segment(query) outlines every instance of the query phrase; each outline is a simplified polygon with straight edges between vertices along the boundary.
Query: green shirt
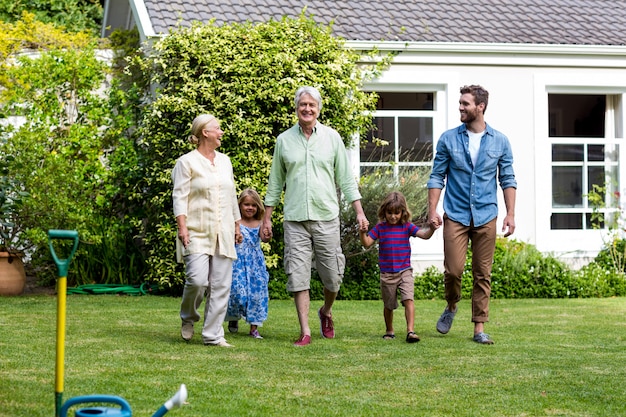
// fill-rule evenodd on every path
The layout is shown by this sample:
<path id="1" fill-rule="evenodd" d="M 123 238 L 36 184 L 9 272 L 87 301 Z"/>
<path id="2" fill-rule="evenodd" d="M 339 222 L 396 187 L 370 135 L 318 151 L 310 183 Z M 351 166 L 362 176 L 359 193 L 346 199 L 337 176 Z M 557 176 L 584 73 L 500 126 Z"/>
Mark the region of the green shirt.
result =
<path id="1" fill-rule="evenodd" d="M 331 221 L 339 216 L 339 201 L 336 187 L 339 186 L 345 197 L 350 203 L 361 198 L 355 178 L 351 170 L 343 141 L 337 131 L 318 122 L 317 123 L 308 141 L 298 123 L 278 136 L 274 152 L 265 201 L 265 206 L 274 207 L 279 203 L 282 190 L 285 189 L 284 218 L 288 221 Z"/>

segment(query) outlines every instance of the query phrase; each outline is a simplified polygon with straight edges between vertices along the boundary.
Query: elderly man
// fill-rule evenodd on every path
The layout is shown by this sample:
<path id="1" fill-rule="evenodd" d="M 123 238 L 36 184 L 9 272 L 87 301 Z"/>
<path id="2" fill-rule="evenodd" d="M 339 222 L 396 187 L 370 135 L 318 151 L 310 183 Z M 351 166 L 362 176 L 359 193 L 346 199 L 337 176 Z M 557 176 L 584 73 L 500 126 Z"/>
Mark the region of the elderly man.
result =
<path id="1" fill-rule="evenodd" d="M 272 234 L 271 215 L 274 207 L 279 203 L 283 187 L 285 191 L 284 212 L 284 241 L 285 245 L 284 266 L 288 279 L 287 290 L 293 293 L 301 331 L 295 346 L 304 346 L 311 343 L 311 333 L 308 322 L 310 303 L 310 287 L 312 260 L 314 256 L 318 273 L 324 286 L 324 304 L 318 311 L 322 337 L 333 339 L 335 335 L 332 314 L 332 307 L 342 282 L 345 260 L 340 244 L 339 203 L 336 190 L 337 184 L 354 209 L 360 226 L 367 227 L 368 223 L 360 202 L 361 197 L 356 181 L 350 168 L 344 144 L 338 132 L 317 120 L 323 104 L 319 91 L 313 87 L 300 87 L 295 94 L 295 103 L 298 123 L 278 136 L 274 152 L 265 201 L 265 213 L 261 231 L 268 240 Z"/>

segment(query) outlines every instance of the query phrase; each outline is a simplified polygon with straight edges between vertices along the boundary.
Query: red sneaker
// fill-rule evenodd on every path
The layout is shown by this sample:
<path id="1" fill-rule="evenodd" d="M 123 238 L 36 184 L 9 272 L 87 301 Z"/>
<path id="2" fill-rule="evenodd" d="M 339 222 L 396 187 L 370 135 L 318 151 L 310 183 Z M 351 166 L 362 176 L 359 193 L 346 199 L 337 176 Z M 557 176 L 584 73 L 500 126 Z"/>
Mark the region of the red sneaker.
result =
<path id="1" fill-rule="evenodd" d="M 321 335 L 325 338 L 331 339 L 335 337 L 334 326 L 332 316 L 326 316 L 321 313 L 321 307 L 318 311 L 318 315 L 320 319 L 321 327 Z"/>
<path id="2" fill-rule="evenodd" d="M 311 342 L 311 336 L 309 335 L 301 335 L 299 339 L 294 343 L 294 346 L 305 346 L 310 344 Z"/>

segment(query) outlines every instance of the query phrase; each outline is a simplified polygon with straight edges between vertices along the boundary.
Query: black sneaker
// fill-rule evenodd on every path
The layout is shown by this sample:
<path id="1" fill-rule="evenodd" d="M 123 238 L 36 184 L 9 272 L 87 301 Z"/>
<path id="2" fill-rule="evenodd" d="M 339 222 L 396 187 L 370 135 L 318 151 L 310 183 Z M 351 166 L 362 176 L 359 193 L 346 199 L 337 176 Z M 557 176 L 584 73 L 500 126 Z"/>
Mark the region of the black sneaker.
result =
<path id="1" fill-rule="evenodd" d="M 238 331 L 238 321 L 229 321 L 228 326 L 228 328 L 229 332 L 233 333 L 237 333 Z"/>

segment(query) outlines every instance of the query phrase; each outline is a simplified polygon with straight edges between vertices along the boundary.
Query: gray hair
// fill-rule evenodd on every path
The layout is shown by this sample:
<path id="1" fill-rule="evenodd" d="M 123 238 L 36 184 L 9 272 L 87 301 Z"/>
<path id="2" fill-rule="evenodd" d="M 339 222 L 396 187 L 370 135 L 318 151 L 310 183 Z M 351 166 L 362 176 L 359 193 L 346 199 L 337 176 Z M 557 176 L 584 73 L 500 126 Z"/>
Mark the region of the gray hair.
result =
<path id="1" fill-rule="evenodd" d="M 207 124 L 214 120 L 217 120 L 215 116 L 208 114 L 201 114 L 194 119 L 192 123 L 191 131 L 191 135 L 188 137 L 188 141 L 193 144 L 198 144 L 202 129 L 204 129 Z"/>
<path id="2" fill-rule="evenodd" d="M 318 108 L 321 112 L 322 106 L 322 100 L 321 95 L 318 89 L 314 87 L 310 86 L 303 86 L 298 89 L 295 94 L 295 100 L 294 100 L 296 108 L 297 109 L 302 96 L 306 94 L 310 95 L 313 99 L 317 101 L 318 105 Z"/>

